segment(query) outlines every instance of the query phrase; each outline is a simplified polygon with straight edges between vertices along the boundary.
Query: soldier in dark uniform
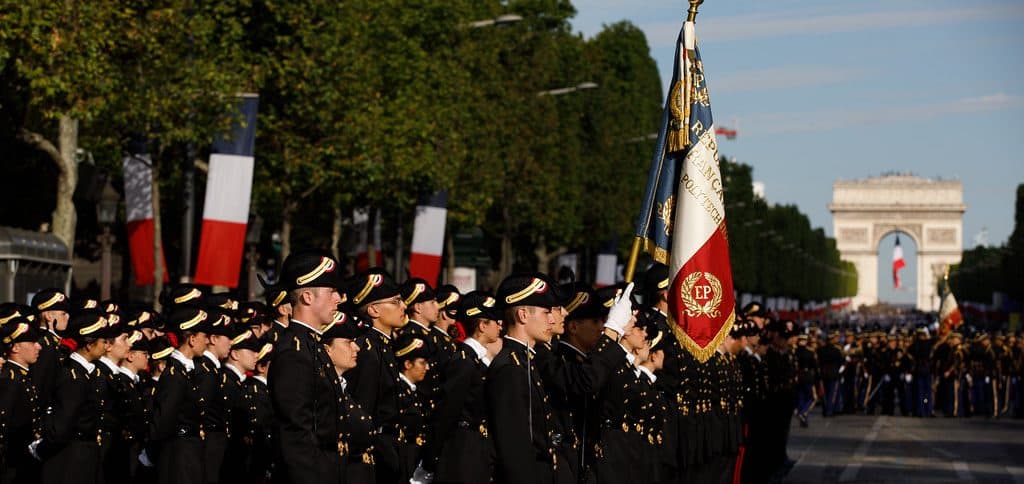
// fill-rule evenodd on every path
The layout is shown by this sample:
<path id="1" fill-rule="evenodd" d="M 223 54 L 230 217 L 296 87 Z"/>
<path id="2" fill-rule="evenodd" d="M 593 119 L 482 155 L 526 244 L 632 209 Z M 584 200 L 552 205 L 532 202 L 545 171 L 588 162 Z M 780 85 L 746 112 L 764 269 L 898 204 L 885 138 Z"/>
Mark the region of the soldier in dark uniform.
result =
<path id="1" fill-rule="evenodd" d="M 905 416 L 912 415 L 915 411 L 915 405 L 912 403 L 914 391 L 913 385 L 914 381 L 914 368 L 915 362 L 909 351 L 910 347 L 908 338 L 901 336 L 898 346 L 898 370 L 897 397 L 900 403 L 900 408 L 901 416 Z"/>
<path id="2" fill-rule="evenodd" d="M 433 325 L 432 329 L 439 339 L 447 341 L 450 345 L 450 349 L 453 356 L 456 351 L 456 347 L 452 333 L 456 331 L 458 325 L 456 320 L 459 309 L 459 305 L 462 295 L 455 286 L 448 284 L 439 287 L 435 292 L 439 312 L 437 322 Z"/>
<path id="3" fill-rule="evenodd" d="M 151 420 L 151 415 L 154 386 L 143 375 L 148 370 L 151 344 L 140 330 L 134 330 L 127 335 L 128 352 L 120 364 L 115 381 L 115 393 L 125 400 L 118 404 L 122 412 L 122 438 L 119 446 L 112 446 L 108 460 L 112 466 L 121 465 L 122 482 L 135 482 L 140 475 L 138 457 L 143 447 Z M 116 482 L 108 470 L 105 476 L 108 482 Z"/>
<path id="4" fill-rule="evenodd" d="M 287 329 L 281 334 L 273 351 L 275 356 L 268 375 L 269 388 L 275 416 L 273 445 L 275 458 L 273 477 L 275 482 L 300 483 L 333 483 L 344 482 L 345 453 L 339 447 L 341 415 L 345 410 L 338 405 L 340 383 L 321 341 L 320 328 L 332 322 L 342 298 L 337 289 L 339 265 L 326 251 L 307 250 L 291 254 L 284 262 L 279 283 L 289 290 L 293 315 Z"/>
<path id="5" fill-rule="evenodd" d="M 774 475 L 776 478 L 787 473 L 794 463 L 785 455 L 791 421 L 795 406 L 796 365 L 788 346 L 789 331 L 785 321 L 774 320 L 765 325 L 768 348 L 764 357 L 768 381 L 766 398 L 764 455 L 761 464 L 767 478 Z"/>
<path id="6" fill-rule="evenodd" d="M 351 484 L 371 484 L 376 482 L 374 459 L 372 451 L 377 432 L 373 420 L 348 393 L 348 383 L 344 376 L 348 372 L 356 367 L 360 348 L 354 341 L 364 332 L 346 312 L 338 311 L 330 325 L 322 329 L 322 342 L 337 375 L 340 388 L 338 395 L 339 423 L 338 449 L 345 462 L 344 482 Z"/>
<path id="7" fill-rule="evenodd" d="M 65 355 L 65 351 L 60 344 L 60 335 L 67 328 L 70 307 L 68 297 L 58 289 L 46 289 L 38 292 L 33 298 L 31 308 L 38 313 L 36 320 L 40 329 L 40 338 L 39 342 L 42 348 L 39 359 L 33 366 L 30 373 L 39 394 L 41 408 L 45 409 L 49 407 L 57 375 L 62 365 Z"/>
<path id="8" fill-rule="evenodd" d="M 153 360 L 165 360 L 165 369 L 159 376 L 154 393 L 151 425 L 149 429 L 149 443 L 138 459 L 146 466 L 155 466 L 158 482 L 170 484 L 197 484 L 205 482 L 205 466 L 203 448 L 205 432 L 202 426 L 202 415 L 205 410 L 206 402 L 200 400 L 195 373 L 195 358 L 205 351 L 208 343 L 209 317 L 207 312 L 192 306 L 180 305 L 169 312 L 165 326 L 167 339 L 172 349 L 167 357 L 160 358 L 166 350 L 152 352 Z"/>
<path id="9" fill-rule="evenodd" d="M 436 483 L 455 483 L 466 484 L 489 481 L 494 471 L 494 449 L 488 433 L 487 412 L 484 399 L 484 390 L 487 368 L 491 361 L 485 346 L 499 340 L 501 330 L 501 315 L 495 298 L 487 293 L 474 291 L 461 298 L 459 303 L 448 303 L 443 313 L 454 307 L 459 309 L 454 319 L 461 321 L 468 337 L 457 345 L 457 350 L 449 363 L 439 394 L 439 399 L 430 423 L 430 434 L 435 440 L 427 449 L 433 449 L 438 455 L 425 455 L 423 461 L 425 478 Z"/>
<path id="10" fill-rule="evenodd" d="M 952 416 L 953 400 L 953 381 L 948 374 L 952 364 L 953 348 L 949 341 L 953 333 L 947 333 L 940 336 L 934 345 L 929 358 L 932 374 L 934 379 L 933 392 L 935 404 L 934 408 L 942 411 L 945 416 Z"/>
<path id="11" fill-rule="evenodd" d="M 255 371 L 259 352 L 264 343 L 249 329 L 239 328 L 231 339 L 230 351 L 222 367 L 223 392 L 226 412 L 227 443 L 220 471 L 219 481 L 227 483 L 249 475 L 249 467 L 253 457 L 253 444 L 258 436 L 255 387 L 246 384 L 247 374 Z"/>
<path id="12" fill-rule="evenodd" d="M 976 338 L 970 349 L 969 356 L 969 364 L 971 380 L 971 392 L 972 414 L 993 417 L 997 416 L 995 407 L 996 403 L 996 389 L 995 385 L 996 369 L 996 359 L 991 347 L 991 339 L 987 333 L 982 332 Z"/>
<path id="13" fill-rule="evenodd" d="M 268 310 L 268 316 L 273 320 L 273 324 L 267 331 L 265 337 L 271 342 L 276 344 L 284 330 L 288 327 L 292 313 L 292 303 L 287 288 L 282 285 L 275 284 L 265 286 L 265 299 Z"/>
<path id="14" fill-rule="evenodd" d="M 419 335 L 405 334 L 395 339 L 392 346 L 396 358 L 396 362 L 400 369 L 399 414 L 397 421 L 397 449 L 399 460 L 399 473 L 401 482 L 405 482 L 411 478 L 420 460 L 422 450 L 428 443 L 427 439 L 429 414 L 428 410 L 429 398 L 421 389 L 431 368 L 428 359 L 431 355 L 428 343 Z"/>
<path id="15" fill-rule="evenodd" d="M 835 416 L 841 411 L 843 406 L 842 393 L 840 387 L 840 369 L 844 369 L 845 360 L 843 350 L 839 345 L 839 333 L 832 330 L 828 335 L 828 342 L 817 349 L 817 355 L 821 373 L 821 377 L 824 389 L 823 416 L 827 418 Z"/>
<path id="16" fill-rule="evenodd" d="M 763 357 L 767 347 L 761 344 L 761 331 L 753 320 L 745 320 L 746 333 L 744 350 L 738 353 L 737 358 L 742 377 L 743 421 L 744 446 L 740 470 L 740 482 L 749 483 L 760 482 L 765 474 L 762 457 L 766 454 L 765 443 L 765 423 L 766 415 L 764 402 L 767 394 L 767 369 Z"/>
<path id="17" fill-rule="evenodd" d="M 29 370 L 38 360 L 41 348 L 38 342 L 40 335 L 34 324 L 24 317 L 14 317 L 0 327 L 0 355 L 5 361 L 0 368 L 0 483 L 6 484 L 39 482 L 39 463 L 28 452 L 29 444 L 40 438 L 42 413 L 36 388 L 29 375 Z"/>
<path id="18" fill-rule="evenodd" d="M 398 453 L 399 371 L 392 347 L 392 341 L 397 330 L 405 325 L 408 319 L 405 313 L 406 306 L 400 294 L 399 287 L 389 275 L 378 269 L 372 269 L 350 279 L 346 293 L 349 300 L 358 311 L 361 319 L 372 327 L 355 340 L 360 349 L 357 366 L 346 374 L 349 392 L 356 403 L 373 418 L 378 430 L 374 447 L 374 456 L 377 483 L 395 483 L 402 477 Z"/>
<path id="19" fill-rule="evenodd" d="M 798 342 L 794 352 L 798 367 L 797 392 L 797 417 L 802 427 L 808 427 L 808 415 L 818 399 L 816 388 L 819 376 L 819 365 L 816 353 L 808 345 L 808 335 L 802 333 L 798 338 Z"/>
<path id="20" fill-rule="evenodd" d="M 398 331 L 398 335 L 409 335 L 420 338 L 427 344 L 428 362 L 430 368 L 423 382 L 417 385 L 418 391 L 428 399 L 424 410 L 427 414 L 431 413 L 436 404 L 436 397 L 442 377 L 439 373 L 443 364 L 442 360 L 446 360 L 451 356 L 449 352 L 441 350 L 435 342 L 439 334 L 431 329 L 438 320 L 439 312 L 435 294 L 432 288 L 425 280 L 418 278 L 410 278 L 400 286 L 400 294 L 407 308 L 408 323 Z"/>
<path id="21" fill-rule="evenodd" d="M 255 428 L 252 445 L 252 456 L 247 471 L 246 482 L 263 484 L 269 482 L 272 472 L 273 453 L 272 448 L 272 437 L 274 418 L 272 403 L 270 397 L 267 377 L 273 356 L 273 349 L 274 345 L 267 337 L 260 338 L 261 347 L 257 355 L 257 363 L 253 376 L 245 381 L 253 397 L 255 409 Z"/>
<path id="22" fill-rule="evenodd" d="M 100 396 L 103 413 L 101 432 L 103 440 L 101 447 L 104 481 L 113 483 L 128 482 L 128 469 L 125 465 L 127 444 L 125 437 L 128 411 L 127 406 L 131 401 L 131 397 L 120 383 L 120 364 L 127 357 L 130 347 L 128 341 L 127 326 L 117 313 L 107 313 L 107 326 L 101 334 L 109 342 L 105 354 L 97 360 L 96 367 L 101 388 Z"/>
<path id="23" fill-rule="evenodd" d="M 503 281 L 497 291 L 498 304 L 505 309 L 504 321 L 506 333 L 501 349 L 489 366 L 485 393 L 488 421 L 496 452 L 496 464 L 495 481 L 500 484 L 530 483 L 553 483 L 557 464 L 553 436 L 552 412 L 533 359 L 534 345 L 551 339 L 551 308 L 557 304 L 554 291 L 544 280 L 531 276 L 512 275 Z"/>
<path id="24" fill-rule="evenodd" d="M 50 406 L 44 419 L 41 439 L 31 443 L 30 452 L 42 461 L 40 483 L 85 483 L 102 482 L 100 447 L 102 443 L 102 426 L 101 381 L 94 362 L 104 354 L 108 343 L 102 336 L 107 323 L 104 313 L 95 311 L 84 311 L 70 319 L 63 336 L 74 343 L 75 349 L 65 361 L 55 384 Z"/>
<path id="25" fill-rule="evenodd" d="M 914 415 L 920 417 L 934 417 L 934 403 L 932 365 L 931 357 L 933 349 L 933 342 L 926 328 L 922 327 L 915 330 L 916 337 L 910 346 L 908 352 L 913 361 L 912 376 L 912 391 L 911 402 Z"/>
<path id="26" fill-rule="evenodd" d="M 899 361 L 900 356 L 896 337 L 889 337 L 885 342 L 885 346 L 878 351 L 874 353 L 878 375 L 877 391 L 878 395 L 877 399 L 881 405 L 881 411 L 883 415 L 895 415 L 895 404 L 896 388 L 901 380 L 900 376 Z M 869 403 L 868 413 L 873 414 L 874 407 Z"/>
<path id="27" fill-rule="evenodd" d="M 233 321 L 234 310 L 236 303 L 223 294 L 213 294 L 207 296 L 204 301 L 209 315 L 209 335 L 207 347 L 203 353 L 195 357 L 195 380 L 198 386 L 200 399 L 205 403 L 201 424 L 205 435 L 203 444 L 206 482 L 212 484 L 219 482 L 221 475 L 221 466 L 226 452 L 229 429 L 228 425 L 230 418 L 225 386 L 228 382 L 222 363 L 228 356 L 231 349 L 231 340 L 236 331 Z"/>

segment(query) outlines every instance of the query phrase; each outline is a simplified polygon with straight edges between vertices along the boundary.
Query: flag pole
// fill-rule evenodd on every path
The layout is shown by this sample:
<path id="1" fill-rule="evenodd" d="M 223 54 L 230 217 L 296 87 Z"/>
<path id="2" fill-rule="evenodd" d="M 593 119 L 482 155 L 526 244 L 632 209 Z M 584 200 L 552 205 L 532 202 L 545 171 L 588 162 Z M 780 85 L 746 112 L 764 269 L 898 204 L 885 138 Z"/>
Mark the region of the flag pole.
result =
<path id="1" fill-rule="evenodd" d="M 690 7 L 688 10 L 687 22 L 694 22 L 696 16 L 698 12 L 698 7 L 702 4 L 703 0 L 689 0 Z"/>

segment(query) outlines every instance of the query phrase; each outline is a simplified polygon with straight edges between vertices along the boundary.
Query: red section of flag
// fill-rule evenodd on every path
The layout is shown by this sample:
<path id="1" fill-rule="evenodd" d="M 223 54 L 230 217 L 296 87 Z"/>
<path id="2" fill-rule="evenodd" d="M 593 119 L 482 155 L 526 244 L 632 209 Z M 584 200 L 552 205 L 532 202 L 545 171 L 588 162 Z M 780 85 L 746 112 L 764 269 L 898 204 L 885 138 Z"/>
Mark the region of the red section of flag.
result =
<path id="1" fill-rule="evenodd" d="M 728 139 L 732 140 L 736 138 L 738 134 L 738 130 L 724 127 L 716 127 L 715 132 L 716 136 L 723 136 Z"/>
<path id="2" fill-rule="evenodd" d="M 204 219 L 202 226 L 202 236 L 194 283 L 204 285 L 218 285 L 232 288 L 237 287 L 243 255 L 247 224 Z"/>
<path id="3" fill-rule="evenodd" d="M 441 263 L 441 256 L 437 256 L 426 254 L 413 252 L 410 257 L 409 264 L 409 270 L 411 277 L 419 277 L 433 284 L 437 282 L 440 271 Z"/>
<path id="4" fill-rule="evenodd" d="M 135 274 L 135 284 L 139 286 L 154 284 L 154 224 L 152 218 L 127 222 L 127 229 L 132 270 Z M 163 254 L 160 255 L 164 266 L 163 275 L 164 282 L 169 281 L 166 265 Z"/>
<path id="5" fill-rule="evenodd" d="M 717 338 L 725 325 L 733 319 L 735 304 L 727 239 L 721 226 L 688 261 L 684 263 L 680 271 L 674 276 L 669 296 L 670 312 L 678 328 L 704 352 L 716 350 L 709 347 Z"/>
<path id="6" fill-rule="evenodd" d="M 356 256 L 355 267 L 356 272 L 362 272 L 370 269 L 368 253 L 365 249 Z M 382 266 L 384 263 L 383 254 L 381 250 L 376 250 L 376 261 L 375 266 Z"/>

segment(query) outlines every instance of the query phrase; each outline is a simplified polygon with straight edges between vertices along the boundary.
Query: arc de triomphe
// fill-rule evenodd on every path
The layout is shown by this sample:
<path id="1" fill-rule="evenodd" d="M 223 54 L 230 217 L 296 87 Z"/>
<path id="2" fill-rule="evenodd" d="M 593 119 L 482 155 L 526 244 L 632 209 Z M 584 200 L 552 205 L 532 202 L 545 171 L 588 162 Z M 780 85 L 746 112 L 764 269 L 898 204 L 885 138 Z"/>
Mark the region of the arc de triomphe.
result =
<path id="1" fill-rule="evenodd" d="M 961 181 L 927 179 L 909 175 L 886 175 L 859 180 L 834 182 L 833 198 L 829 208 L 833 215 L 834 233 L 841 258 L 855 264 L 858 274 L 858 293 L 853 300 L 853 306 L 878 304 L 879 243 L 884 236 L 893 232 L 902 232 L 912 238 L 917 249 L 917 309 L 937 312 L 939 305 L 939 296 L 936 292 L 936 284 L 943 276 L 947 265 L 960 262 L 962 254 L 962 216 L 966 207 L 963 202 Z M 889 255 L 883 255 L 883 260 L 888 263 Z"/>

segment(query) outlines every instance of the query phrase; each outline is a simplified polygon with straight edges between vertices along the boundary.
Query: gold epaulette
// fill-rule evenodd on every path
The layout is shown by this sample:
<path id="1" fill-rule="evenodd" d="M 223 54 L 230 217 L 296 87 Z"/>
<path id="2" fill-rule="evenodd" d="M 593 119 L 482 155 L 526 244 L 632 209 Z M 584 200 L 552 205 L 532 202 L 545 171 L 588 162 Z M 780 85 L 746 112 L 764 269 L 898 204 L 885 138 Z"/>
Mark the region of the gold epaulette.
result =
<path id="1" fill-rule="evenodd" d="M 297 337 L 293 337 L 293 340 L 295 344 L 295 351 L 300 351 L 301 349 L 301 344 L 298 338 Z"/>
<path id="2" fill-rule="evenodd" d="M 515 353 L 516 352 L 510 352 L 510 355 L 511 357 L 514 361 L 517 366 L 521 366 L 521 363 Z"/>

